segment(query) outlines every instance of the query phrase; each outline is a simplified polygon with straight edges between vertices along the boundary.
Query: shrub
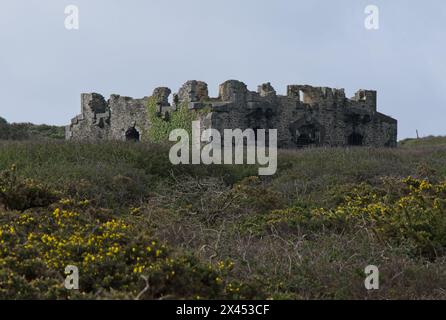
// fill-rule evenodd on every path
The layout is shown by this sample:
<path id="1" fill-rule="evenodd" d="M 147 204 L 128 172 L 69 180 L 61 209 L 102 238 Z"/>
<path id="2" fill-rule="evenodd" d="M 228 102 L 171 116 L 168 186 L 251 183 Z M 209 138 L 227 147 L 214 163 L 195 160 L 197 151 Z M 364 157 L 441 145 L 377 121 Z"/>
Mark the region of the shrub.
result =
<path id="1" fill-rule="evenodd" d="M 36 125 L 29 123 L 9 123 L 4 119 L 0 117 L 0 140 L 51 140 L 55 139 L 57 140 L 61 140 L 65 139 L 65 128 L 61 126 L 40 125 Z"/>
<path id="2" fill-rule="evenodd" d="M 2 171 L 0 174 L 0 204 L 4 206 L 6 209 L 23 211 L 30 208 L 47 206 L 57 200 L 57 196 L 45 186 L 30 179 L 23 179 L 17 175 L 16 166 L 13 165 L 9 170 Z"/>
<path id="3" fill-rule="evenodd" d="M 178 252 L 146 233 L 141 233 L 141 226 L 121 219 L 111 218 L 108 213 L 89 208 L 89 201 L 76 202 L 70 199 L 63 199 L 51 209 L 30 210 L 17 215 L 6 215 L 2 217 L 0 232 L 0 299 L 73 298 L 91 298 L 106 297 L 115 290 L 122 296 L 143 299 L 170 298 L 192 299 L 205 298 L 230 298 L 240 294 L 240 289 L 236 290 L 234 284 L 224 280 L 232 265 L 226 264 L 215 266 L 205 264 L 191 254 Z M 67 265 L 76 265 L 80 270 L 80 288 L 78 292 L 63 289 L 64 270 Z"/>
<path id="4" fill-rule="evenodd" d="M 276 225 L 285 224 L 292 227 L 302 227 L 312 230 L 318 230 L 326 228 L 339 231 L 361 229 L 372 229 L 379 239 L 397 244 L 401 244 L 407 241 L 414 245 L 417 252 L 429 256 L 444 255 L 446 247 L 446 183 L 432 184 L 428 181 L 410 177 L 403 180 L 388 179 L 384 181 L 383 189 L 378 189 L 364 184 L 354 189 L 350 194 L 346 196 L 343 203 L 335 208 L 304 209 L 299 207 L 274 211 L 269 215 L 267 223 Z"/>

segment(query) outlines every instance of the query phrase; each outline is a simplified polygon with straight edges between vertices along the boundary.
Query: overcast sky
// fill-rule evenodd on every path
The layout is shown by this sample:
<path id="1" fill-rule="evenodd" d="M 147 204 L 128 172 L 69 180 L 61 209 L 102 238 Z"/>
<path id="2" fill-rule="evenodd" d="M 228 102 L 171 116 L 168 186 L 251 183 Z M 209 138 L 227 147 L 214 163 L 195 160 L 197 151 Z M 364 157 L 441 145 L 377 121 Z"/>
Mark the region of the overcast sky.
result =
<path id="1" fill-rule="evenodd" d="M 285 95 L 287 84 L 308 84 L 318 86 L 343 87 L 350 97 L 359 88 L 378 90 L 378 107 L 380 111 L 399 119 L 399 138 L 413 137 L 417 128 L 421 135 L 446 134 L 446 2 L 435 0 L 416 1 L 394 0 L 194 0 L 0 0 L 0 115 L 11 122 L 30 122 L 63 125 L 80 112 L 80 92 L 99 92 L 107 97 L 113 93 L 137 97 L 149 96 L 155 87 L 167 86 L 176 92 L 184 81 L 193 79 L 207 81 L 211 95 L 217 95 L 218 85 L 228 79 L 242 80 L 252 91 L 262 82 L 271 82 L 278 92 Z M 380 8 L 380 30 L 369 31 L 364 26 L 365 8 L 370 3 Z M 80 11 L 80 29 L 68 31 L 65 27 L 65 6 L 77 5 Z"/>

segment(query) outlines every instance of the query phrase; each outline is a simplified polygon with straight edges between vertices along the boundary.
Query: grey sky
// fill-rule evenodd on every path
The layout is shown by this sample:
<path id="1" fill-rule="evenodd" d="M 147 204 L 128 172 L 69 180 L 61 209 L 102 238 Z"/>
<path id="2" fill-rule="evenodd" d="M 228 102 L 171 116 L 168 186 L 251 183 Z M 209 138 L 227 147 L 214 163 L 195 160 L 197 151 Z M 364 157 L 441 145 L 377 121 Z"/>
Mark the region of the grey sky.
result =
<path id="1" fill-rule="evenodd" d="M 168 0 L 1 0 L 0 5 L 0 115 L 12 122 L 30 121 L 35 123 L 66 124 L 80 112 L 80 92 L 98 92 L 107 96 L 114 93 L 136 97 L 148 96 L 156 86 L 168 86 L 175 91 L 187 80 L 193 79 L 207 81 L 212 95 L 217 95 L 218 84 L 229 79 L 237 79 L 245 82 L 252 91 L 262 82 L 271 82 L 278 92 L 284 94 L 287 84 L 305 84 L 338 87 L 344 87 L 350 97 L 358 88 L 378 89 L 378 107 L 380 111 L 399 119 L 399 138 L 414 136 L 417 128 L 422 135 L 435 134 L 446 134 L 446 40 L 446 1 L 372 0 Z M 80 13 L 80 31 L 67 31 L 64 26 L 64 7 L 71 4 L 79 5 Z M 369 31 L 364 28 L 364 9 L 369 3 L 380 7 L 380 31 Z"/>

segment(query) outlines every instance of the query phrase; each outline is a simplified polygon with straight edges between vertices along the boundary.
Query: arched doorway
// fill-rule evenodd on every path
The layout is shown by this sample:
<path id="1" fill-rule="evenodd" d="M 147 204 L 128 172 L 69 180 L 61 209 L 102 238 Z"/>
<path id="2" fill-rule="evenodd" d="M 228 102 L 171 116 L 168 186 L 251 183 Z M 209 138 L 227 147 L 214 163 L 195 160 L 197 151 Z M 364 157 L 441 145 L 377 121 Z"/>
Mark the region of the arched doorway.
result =
<path id="1" fill-rule="evenodd" d="M 140 133 L 133 127 L 131 128 L 129 128 L 125 133 L 125 137 L 126 141 L 131 141 L 136 142 L 140 141 Z"/>
<path id="2" fill-rule="evenodd" d="M 302 148 L 322 145 L 324 140 L 324 129 L 316 120 L 312 119 L 308 120 L 306 119 L 302 119 L 297 121 L 290 126 L 290 130 L 294 141 L 295 146 L 298 148 Z"/>
<path id="3" fill-rule="evenodd" d="M 353 146 L 362 146 L 363 144 L 364 137 L 360 134 L 355 132 L 348 137 L 348 145 Z"/>
<path id="4" fill-rule="evenodd" d="M 313 124 L 309 124 L 301 127 L 296 130 L 296 143 L 298 147 L 304 147 L 312 145 L 315 145 L 319 143 L 319 135 L 320 135 L 317 127 Z"/>

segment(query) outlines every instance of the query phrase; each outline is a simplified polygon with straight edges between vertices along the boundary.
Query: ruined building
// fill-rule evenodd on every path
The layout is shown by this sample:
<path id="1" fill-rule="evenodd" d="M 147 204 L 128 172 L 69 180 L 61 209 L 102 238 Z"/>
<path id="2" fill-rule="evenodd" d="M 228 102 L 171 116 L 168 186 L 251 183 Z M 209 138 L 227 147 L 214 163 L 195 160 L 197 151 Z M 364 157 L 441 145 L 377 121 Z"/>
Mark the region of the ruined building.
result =
<path id="1" fill-rule="evenodd" d="M 257 92 L 249 91 L 244 83 L 231 80 L 220 85 L 218 98 L 209 97 L 207 84 L 199 81 L 187 81 L 173 98 L 173 102 L 169 104 L 170 88 L 156 88 L 153 94 L 157 107 L 157 116 L 168 122 L 171 114 L 180 106 L 187 105 L 191 112 L 198 111 L 203 128 L 214 128 L 223 133 L 223 129 L 278 129 L 278 146 L 282 148 L 298 148 L 310 146 L 354 146 L 395 147 L 397 143 L 397 121 L 377 111 L 377 91 L 363 90 L 358 91 L 353 98 L 346 98 L 344 90 L 302 85 L 290 85 L 287 89 L 287 95 L 278 95 L 269 83 L 260 85 Z M 148 108 L 149 97 L 134 99 L 113 94 L 108 101 L 96 93 L 82 94 L 81 114 L 74 118 L 66 130 L 66 138 L 70 140 L 142 140 L 149 139 L 146 133 L 151 126 Z"/>

